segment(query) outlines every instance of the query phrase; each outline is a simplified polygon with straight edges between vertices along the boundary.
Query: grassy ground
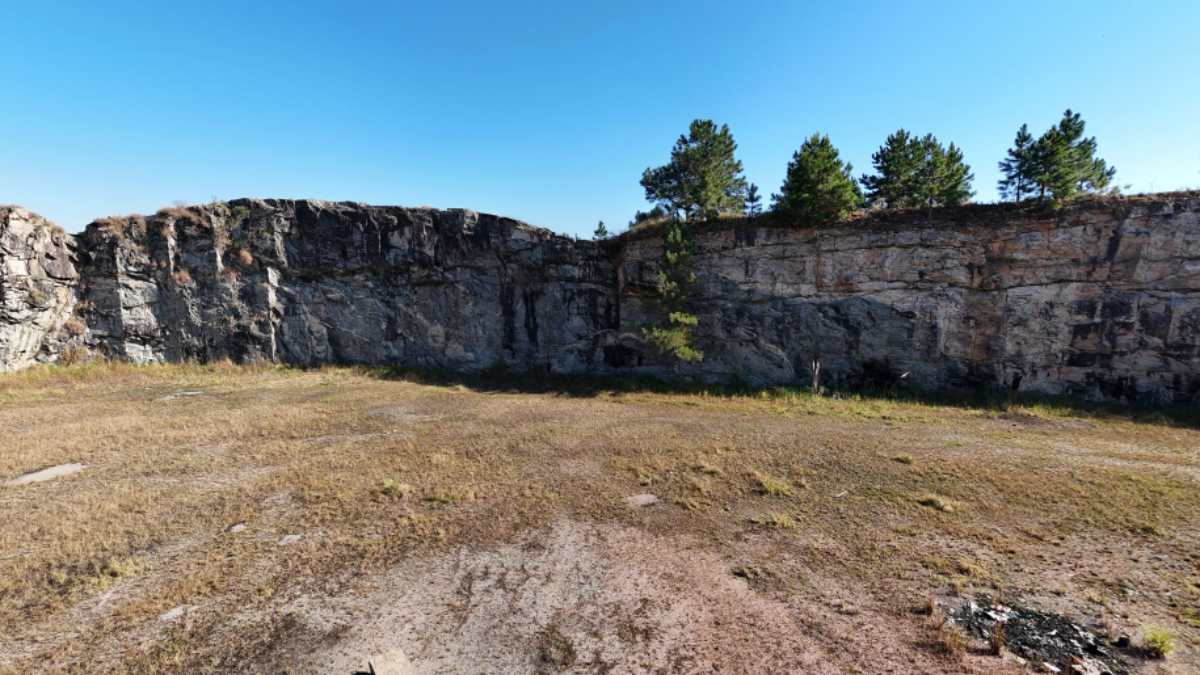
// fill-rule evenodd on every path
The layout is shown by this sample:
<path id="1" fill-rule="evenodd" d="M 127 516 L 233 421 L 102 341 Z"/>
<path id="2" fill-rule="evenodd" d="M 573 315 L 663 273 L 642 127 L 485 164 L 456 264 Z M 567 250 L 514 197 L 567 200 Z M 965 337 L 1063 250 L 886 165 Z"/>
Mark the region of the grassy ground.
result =
<path id="1" fill-rule="evenodd" d="M 979 407 L 778 392 L 742 395 L 586 388 L 565 394 L 418 382 L 369 370 L 103 365 L 33 370 L 0 378 L 0 480 L 70 461 L 88 465 L 76 475 L 22 487 L 0 487 L 0 672 L 304 670 L 347 641 L 381 609 L 353 599 L 408 598 L 414 612 L 429 612 L 407 586 L 445 561 L 462 599 L 461 622 L 428 628 L 443 643 L 462 642 L 485 618 L 480 585 L 461 593 L 462 569 L 529 568 L 533 550 L 562 545 L 615 571 L 563 592 L 562 606 L 611 598 L 615 636 L 586 656 L 587 631 L 569 616 L 515 606 L 529 621 L 511 628 L 509 661 L 544 670 L 689 670 L 713 663 L 727 670 L 895 671 L 989 672 L 1017 667 L 975 645 L 947 655 L 943 638 L 918 611 L 925 605 L 983 592 L 1096 622 L 1115 634 L 1169 633 L 1173 652 L 1164 660 L 1137 664 L 1148 671 L 1194 672 L 1200 664 L 1200 432 L 1171 418 L 1044 406 Z M 672 633 L 680 601 L 715 621 L 711 652 L 685 642 L 699 629 L 684 622 Z M 655 581 L 636 589 L 611 586 L 624 575 L 678 585 L 678 594 L 662 595 Z M 419 667 L 439 659 L 415 636 L 402 647 Z M 343 603 L 342 619 L 326 622 L 312 607 Z M 633 509 L 624 500 L 638 493 L 654 493 L 661 503 Z M 675 660 L 640 665 L 628 657 L 641 652 Z M 496 556 L 472 568 L 466 553 Z M 554 566 L 537 583 L 552 583 Z"/>

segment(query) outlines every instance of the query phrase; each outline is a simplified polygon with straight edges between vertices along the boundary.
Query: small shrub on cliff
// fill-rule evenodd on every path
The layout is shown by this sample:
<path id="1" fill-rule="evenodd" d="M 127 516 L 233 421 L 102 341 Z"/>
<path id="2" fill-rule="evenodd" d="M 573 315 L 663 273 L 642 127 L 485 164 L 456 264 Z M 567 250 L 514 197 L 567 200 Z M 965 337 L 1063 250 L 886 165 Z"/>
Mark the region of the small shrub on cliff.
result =
<path id="1" fill-rule="evenodd" d="M 68 366 L 75 365 L 86 362 L 90 359 L 90 353 L 87 347 L 80 345 L 73 345 L 63 350 L 58 356 L 57 363 L 62 366 Z"/>
<path id="2" fill-rule="evenodd" d="M 787 173 L 779 194 L 772 195 L 772 210 L 802 225 L 812 226 L 834 223 L 862 204 L 862 194 L 852 176 L 852 165 L 841 160 L 838 152 L 827 136 L 813 133 L 793 156 L 787 168 Z"/>
<path id="3" fill-rule="evenodd" d="M 228 224 L 231 228 L 242 225 L 250 216 L 250 209 L 244 205 L 234 205 L 230 207 L 230 215 Z"/>
<path id="4" fill-rule="evenodd" d="M 1143 628 L 1143 647 L 1147 655 L 1156 659 L 1162 659 L 1167 657 L 1174 649 L 1174 635 L 1167 630 L 1156 626 L 1147 626 Z"/>
<path id="5" fill-rule="evenodd" d="M 176 284 L 182 286 L 189 286 L 193 284 L 193 279 L 189 272 L 185 269 L 180 268 L 174 273 L 173 278 Z"/>
<path id="6" fill-rule="evenodd" d="M 46 307 L 53 301 L 53 295 L 38 285 L 30 283 L 28 290 L 28 301 L 33 305 L 37 307 Z"/>
<path id="7" fill-rule="evenodd" d="M 156 212 L 156 216 L 162 219 L 167 219 L 175 221 L 183 221 L 195 225 L 203 224 L 198 214 L 189 207 L 174 206 L 162 209 Z"/>
<path id="8" fill-rule="evenodd" d="M 665 223 L 669 219 L 665 209 L 659 206 L 656 206 L 648 211 L 637 211 L 633 219 L 628 224 L 629 230 L 634 230 L 657 226 Z"/>
<path id="9" fill-rule="evenodd" d="M 76 337 L 83 335 L 86 330 L 86 326 L 79 318 L 71 317 L 64 323 L 64 327 L 69 336 Z"/>
<path id="10" fill-rule="evenodd" d="M 236 258 L 239 265 L 243 267 L 250 267 L 254 262 L 254 258 L 251 252 L 243 247 L 237 251 Z"/>

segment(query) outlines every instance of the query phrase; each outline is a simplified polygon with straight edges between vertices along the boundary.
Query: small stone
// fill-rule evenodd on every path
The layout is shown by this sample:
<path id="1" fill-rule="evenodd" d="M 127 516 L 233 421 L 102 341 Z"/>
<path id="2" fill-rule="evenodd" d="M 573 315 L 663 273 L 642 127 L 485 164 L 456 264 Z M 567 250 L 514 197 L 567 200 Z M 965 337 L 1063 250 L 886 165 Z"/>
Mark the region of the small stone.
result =
<path id="1" fill-rule="evenodd" d="M 47 481 L 76 473 L 85 468 L 85 465 L 80 463 L 67 463 L 27 473 L 5 482 L 6 486 L 19 486 L 34 483 Z"/>
<path id="2" fill-rule="evenodd" d="M 173 608 L 160 615 L 159 620 L 165 622 L 172 622 L 182 617 L 187 611 L 189 607 L 182 605 Z"/>
<path id="3" fill-rule="evenodd" d="M 656 504 L 660 501 L 657 496 L 649 493 L 640 494 L 628 497 L 625 500 L 628 505 L 632 507 L 646 507 Z"/>
<path id="4" fill-rule="evenodd" d="M 279 545 L 288 545 L 293 544 L 301 540 L 302 535 L 298 534 L 288 534 L 283 537 L 278 541 Z"/>
<path id="5" fill-rule="evenodd" d="M 200 395 L 204 392 L 198 391 L 178 391 L 159 398 L 158 401 L 170 401 L 178 399 L 178 398 L 196 396 Z"/>
<path id="6" fill-rule="evenodd" d="M 235 534 L 243 531 L 247 529 L 246 523 L 238 523 L 231 526 L 228 531 Z"/>
<path id="7" fill-rule="evenodd" d="M 1131 643 L 1131 639 L 1129 635 L 1124 634 L 1119 635 L 1114 644 L 1118 648 L 1125 649 L 1129 647 Z"/>

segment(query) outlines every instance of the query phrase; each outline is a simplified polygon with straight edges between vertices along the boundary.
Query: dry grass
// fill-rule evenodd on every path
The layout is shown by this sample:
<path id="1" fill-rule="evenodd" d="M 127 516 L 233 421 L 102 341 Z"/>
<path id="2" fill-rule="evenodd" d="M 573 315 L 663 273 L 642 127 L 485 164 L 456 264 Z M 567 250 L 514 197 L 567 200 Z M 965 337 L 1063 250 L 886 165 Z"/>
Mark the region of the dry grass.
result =
<path id="1" fill-rule="evenodd" d="M 756 486 L 757 491 L 764 495 L 773 496 L 791 496 L 793 492 L 793 488 L 791 484 L 786 481 L 782 480 L 761 472 L 756 471 L 751 474 Z"/>
<path id="2" fill-rule="evenodd" d="M 471 546 L 492 547 L 567 518 L 634 527 L 661 539 L 683 536 L 729 563 L 723 569 L 770 564 L 772 581 L 756 582 L 755 591 L 788 603 L 820 602 L 828 579 L 838 579 L 874 623 L 912 634 L 904 659 L 931 659 L 955 637 L 938 633 L 941 648 L 922 653 L 920 619 L 903 622 L 914 600 L 981 583 L 990 589 L 1021 589 L 1027 601 L 1084 617 L 1103 612 L 1129 622 L 1154 621 L 1177 636 L 1171 662 L 1184 669 L 1200 665 L 1194 645 L 1200 633 L 1176 607 L 1192 581 L 1179 575 L 1200 561 L 1199 431 L 1163 424 L 1049 414 L 1012 419 L 972 408 L 799 395 L 739 396 L 598 391 L 583 397 L 474 390 L 384 378 L 365 370 L 176 365 L 147 367 L 91 362 L 67 368 L 40 367 L 0 378 L 0 480 L 70 461 L 87 465 L 79 474 L 21 488 L 0 487 L 0 670 L 163 671 L 263 670 L 280 661 L 280 644 L 308 635 L 282 610 L 300 597 L 333 597 L 403 561 Z M 845 669 L 879 671 L 879 651 L 866 642 L 839 662 Z M 1112 579 L 1133 592 L 1107 593 L 1105 608 L 1088 599 L 1098 579 Z M 650 489 L 663 503 L 631 510 L 623 499 Z M 187 623 L 167 624 L 157 617 L 180 605 L 190 607 Z M 887 461 L 912 452 L 921 462 Z M 303 535 L 295 544 L 278 544 L 288 534 Z M 1137 622 L 1116 627 L 1134 635 Z"/>
<path id="3" fill-rule="evenodd" d="M 1175 637 L 1169 630 L 1159 626 L 1145 626 L 1143 630 L 1142 637 L 1144 649 L 1149 656 L 1156 659 L 1164 659 L 1175 650 Z"/>
<path id="4" fill-rule="evenodd" d="M 750 519 L 751 523 L 764 527 L 775 529 L 792 529 L 796 528 L 797 524 L 793 518 L 787 514 L 776 512 L 771 512 L 761 515 L 755 516 Z"/>

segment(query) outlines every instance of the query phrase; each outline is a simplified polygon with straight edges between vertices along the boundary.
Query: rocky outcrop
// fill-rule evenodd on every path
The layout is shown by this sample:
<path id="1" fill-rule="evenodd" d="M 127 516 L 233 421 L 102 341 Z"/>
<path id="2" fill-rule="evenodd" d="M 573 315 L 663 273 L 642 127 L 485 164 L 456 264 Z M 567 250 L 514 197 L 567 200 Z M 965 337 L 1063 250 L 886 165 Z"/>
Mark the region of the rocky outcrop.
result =
<path id="1" fill-rule="evenodd" d="M 824 382 L 848 385 L 910 385 L 925 389 L 997 388 L 1109 400 L 1192 401 L 1200 394 L 1200 198 L 1190 195 L 1096 202 L 1056 212 L 1018 210 L 1009 205 L 978 206 L 929 214 L 883 214 L 848 227 L 825 230 L 741 227 L 701 234 L 696 262 L 702 304 L 700 335 L 706 358 L 694 371 L 708 377 L 727 376 L 758 383 L 809 382 L 812 361 L 820 360 Z M 621 317 L 629 327 L 653 314 L 648 294 L 629 290 L 651 288 L 659 247 L 655 238 L 639 238 L 624 245 L 620 267 L 625 286 Z"/>
<path id="2" fill-rule="evenodd" d="M 292 364 L 363 363 L 468 371 L 500 369 L 568 374 L 643 374 L 664 377 L 806 385 L 818 360 L 823 384 L 909 386 L 930 390 L 997 388 L 1114 400 L 1193 401 L 1200 392 L 1200 196 L 1162 195 L 1092 202 L 1056 211 L 980 206 L 930 212 L 874 214 L 835 229 L 783 228 L 766 220 L 726 223 L 697 232 L 697 341 L 706 358 L 696 365 L 672 364 L 643 343 L 641 328 L 659 317 L 654 291 L 660 243 L 651 230 L 600 243 L 573 240 L 509 219 L 471 212 L 290 200 L 242 200 L 99 221 L 74 240 L 28 212 L 11 208 L 0 212 L 0 370 L 56 359 L 79 348 L 138 362 L 221 359 L 278 361 Z"/>
<path id="3" fill-rule="evenodd" d="M 280 361 L 300 365 L 331 363 L 387 364 L 466 371 L 500 368 L 562 372 L 586 372 L 597 349 L 596 344 L 615 312 L 612 266 L 592 243 L 578 243 L 506 218 L 460 210 L 411 209 L 309 201 L 241 200 L 232 203 L 163 211 L 153 216 L 110 220 L 89 227 L 80 240 L 88 258 L 81 291 L 93 342 L 99 351 L 138 362 L 223 359 Z"/>
<path id="4" fill-rule="evenodd" d="M 0 371 L 22 368 L 40 361 L 59 360 L 72 338 L 81 336 L 85 325 L 73 315 L 76 306 L 78 277 L 73 238 L 41 217 L 19 207 L 0 206 Z"/>

